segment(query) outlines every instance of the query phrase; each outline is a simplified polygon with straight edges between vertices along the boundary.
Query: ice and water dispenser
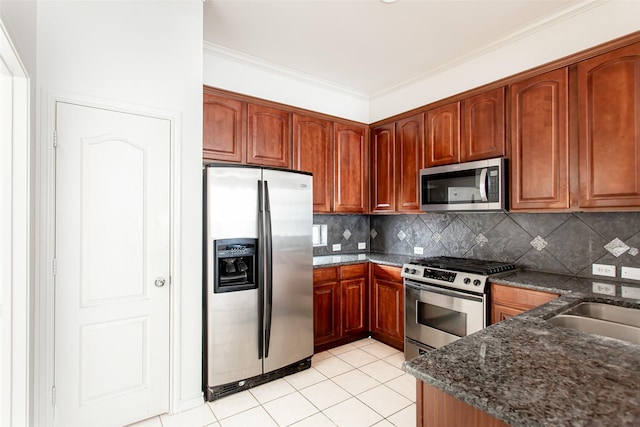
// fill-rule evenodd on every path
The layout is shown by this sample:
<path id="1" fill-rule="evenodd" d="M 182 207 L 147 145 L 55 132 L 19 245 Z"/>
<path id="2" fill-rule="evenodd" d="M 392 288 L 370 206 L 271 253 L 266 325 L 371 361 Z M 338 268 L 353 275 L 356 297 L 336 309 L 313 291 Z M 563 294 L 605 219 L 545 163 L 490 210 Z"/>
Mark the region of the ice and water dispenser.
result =
<path id="1" fill-rule="evenodd" d="M 256 289 L 258 285 L 256 274 L 258 270 L 258 262 L 257 251 L 258 239 L 223 239 L 214 241 L 214 292 L 217 293 Z"/>

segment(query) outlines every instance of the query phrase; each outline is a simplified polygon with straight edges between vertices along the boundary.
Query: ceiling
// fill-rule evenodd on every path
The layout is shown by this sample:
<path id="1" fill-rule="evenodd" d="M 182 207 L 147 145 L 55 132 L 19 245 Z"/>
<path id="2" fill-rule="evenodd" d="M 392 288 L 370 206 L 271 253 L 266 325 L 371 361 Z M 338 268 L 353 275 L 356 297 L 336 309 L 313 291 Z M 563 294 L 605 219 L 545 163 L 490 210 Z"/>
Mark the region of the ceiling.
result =
<path id="1" fill-rule="evenodd" d="M 577 8 L 594 1 L 544 0 L 401 0 L 388 5 L 378 0 L 206 0 L 204 7 L 204 40 L 209 49 L 220 49 L 236 58 L 291 75 L 320 82 L 366 97 L 374 97 L 470 59 L 477 55 L 515 40 L 527 33 L 551 24 Z"/>

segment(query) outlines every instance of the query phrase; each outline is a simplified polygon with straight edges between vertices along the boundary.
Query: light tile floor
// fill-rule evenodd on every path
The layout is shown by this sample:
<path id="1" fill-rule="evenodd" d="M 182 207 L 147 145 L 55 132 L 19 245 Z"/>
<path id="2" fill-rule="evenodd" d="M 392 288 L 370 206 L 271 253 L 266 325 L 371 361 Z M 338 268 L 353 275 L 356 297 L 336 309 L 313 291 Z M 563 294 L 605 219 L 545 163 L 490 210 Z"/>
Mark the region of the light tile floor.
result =
<path id="1" fill-rule="evenodd" d="M 350 427 L 369 426 L 383 427 L 387 426 L 412 427 L 416 425 L 415 390 L 415 378 L 402 371 L 403 354 L 395 349 L 373 339 L 368 338 L 314 355 L 310 369 L 271 382 L 203 405 L 176 415 L 163 415 L 134 424 L 130 427 L 211 427 L 282 426 L 309 427 L 340 426 Z"/>

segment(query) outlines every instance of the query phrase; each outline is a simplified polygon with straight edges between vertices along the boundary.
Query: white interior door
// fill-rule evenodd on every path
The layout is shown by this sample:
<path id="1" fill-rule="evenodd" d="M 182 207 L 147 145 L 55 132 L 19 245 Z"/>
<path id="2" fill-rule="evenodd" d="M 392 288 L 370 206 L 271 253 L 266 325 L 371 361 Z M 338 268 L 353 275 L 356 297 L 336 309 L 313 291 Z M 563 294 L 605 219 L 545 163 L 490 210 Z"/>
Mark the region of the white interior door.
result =
<path id="1" fill-rule="evenodd" d="M 170 190 L 170 121 L 162 119 L 59 102 L 56 106 L 56 262 L 55 291 L 55 425 L 60 426 L 120 426 L 167 412 L 169 392 L 169 258 L 170 236 L 169 224 Z"/>

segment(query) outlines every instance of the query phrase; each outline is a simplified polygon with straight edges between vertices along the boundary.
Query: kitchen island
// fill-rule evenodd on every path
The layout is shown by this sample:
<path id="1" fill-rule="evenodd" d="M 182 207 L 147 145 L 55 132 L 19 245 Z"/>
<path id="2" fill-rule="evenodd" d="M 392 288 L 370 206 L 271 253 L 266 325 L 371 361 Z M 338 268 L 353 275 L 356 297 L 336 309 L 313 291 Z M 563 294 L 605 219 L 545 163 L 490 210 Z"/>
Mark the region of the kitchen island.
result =
<path id="1" fill-rule="evenodd" d="M 542 306 L 510 319 L 496 324 L 439 349 L 406 362 L 405 369 L 420 381 L 492 416 L 513 427 L 552 426 L 636 426 L 640 424 L 640 346 L 616 340 L 549 325 L 545 320 L 583 301 L 611 303 L 640 309 L 640 301 L 592 294 L 574 291 Z M 419 422 L 423 410 L 431 402 L 424 402 L 417 408 Z"/>

